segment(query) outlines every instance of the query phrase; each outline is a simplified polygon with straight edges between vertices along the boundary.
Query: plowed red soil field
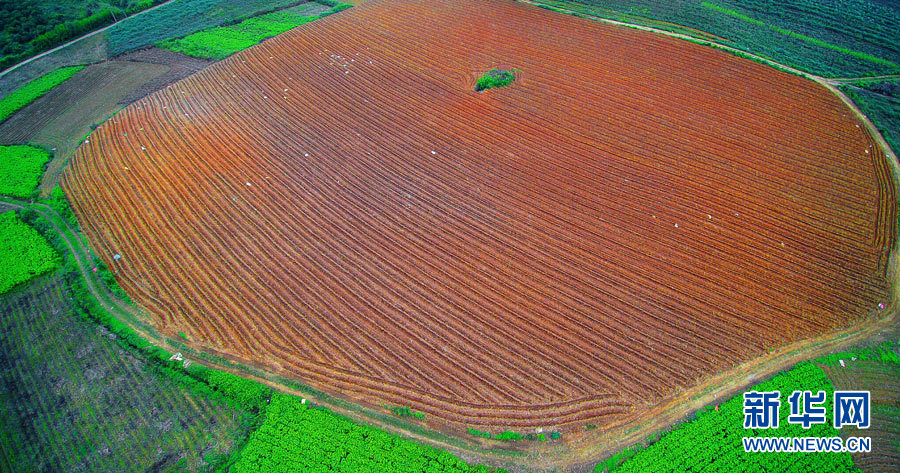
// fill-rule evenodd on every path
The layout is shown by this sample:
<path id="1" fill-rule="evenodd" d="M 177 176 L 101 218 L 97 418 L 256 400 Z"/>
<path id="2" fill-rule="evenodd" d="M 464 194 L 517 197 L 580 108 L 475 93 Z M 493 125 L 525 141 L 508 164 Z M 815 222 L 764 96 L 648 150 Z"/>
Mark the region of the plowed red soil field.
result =
<path id="1" fill-rule="evenodd" d="M 508 1 L 371 1 L 280 35 L 131 105 L 91 135 L 78 152 L 63 182 L 91 242 L 132 298 L 154 315 L 153 324 L 170 336 L 182 330 L 196 344 L 296 377 L 313 386 L 370 405 L 405 405 L 453 425 L 492 429 L 612 423 L 670 398 L 681 390 L 785 344 L 852 326 L 875 315 L 891 299 L 887 271 L 897 217 L 894 184 L 884 155 L 849 109 L 823 86 L 717 50 L 658 35 L 567 16 Z M 476 93 L 475 78 L 493 67 L 520 70 L 511 86 Z"/>

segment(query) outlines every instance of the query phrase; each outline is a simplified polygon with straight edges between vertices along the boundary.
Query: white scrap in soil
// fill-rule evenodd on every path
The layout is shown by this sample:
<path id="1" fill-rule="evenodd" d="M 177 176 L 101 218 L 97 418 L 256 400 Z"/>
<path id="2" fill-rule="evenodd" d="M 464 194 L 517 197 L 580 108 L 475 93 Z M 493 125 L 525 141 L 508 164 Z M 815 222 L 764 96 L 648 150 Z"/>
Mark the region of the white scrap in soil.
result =
<path id="1" fill-rule="evenodd" d="M 845 367 L 845 363 L 843 359 L 840 359 L 839 362 L 842 367 Z"/>
<path id="2" fill-rule="evenodd" d="M 252 184 L 249 182 L 246 183 L 247 186 L 251 186 Z"/>

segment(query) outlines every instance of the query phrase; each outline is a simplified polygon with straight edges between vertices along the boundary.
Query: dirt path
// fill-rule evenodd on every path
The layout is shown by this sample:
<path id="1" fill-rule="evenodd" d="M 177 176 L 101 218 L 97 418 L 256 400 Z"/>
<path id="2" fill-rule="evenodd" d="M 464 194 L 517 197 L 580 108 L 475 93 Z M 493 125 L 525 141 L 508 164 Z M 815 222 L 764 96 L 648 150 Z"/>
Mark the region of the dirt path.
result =
<path id="1" fill-rule="evenodd" d="M 0 80 L 9 73 L 32 62 L 69 46 L 80 41 L 105 31 L 108 29 L 113 27 L 118 24 L 118 21 L 104 27 L 93 31 L 79 37 L 54 48 L 39 54 L 14 65 L 0 72 Z M 174 1 L 175 0 L 169 0 L 130 16 L 123 17 L 121 21 L 127 18 L 132 18 L 142 14 L 156 9 Z"/>

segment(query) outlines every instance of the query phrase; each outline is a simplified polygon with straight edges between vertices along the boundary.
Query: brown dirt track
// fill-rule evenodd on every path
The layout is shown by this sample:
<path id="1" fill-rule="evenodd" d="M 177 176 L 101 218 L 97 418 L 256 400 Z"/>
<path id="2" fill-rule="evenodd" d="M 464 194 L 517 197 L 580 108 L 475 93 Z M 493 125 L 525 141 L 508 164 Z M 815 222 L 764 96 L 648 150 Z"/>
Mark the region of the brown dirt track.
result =
<path id="1" fill-rule="evenodd" d="M 126 108 L 79 149 L 63 183 L 98 254 L 118 271 L 120 283 L 168 335 L 183 331 L 198 343 L 363 403 L 405 405 L 457 426 L 476 426 L 483 429 L 612 425 L 674 398 L 685 389 L 785 344 L 846 328 L 877 316 L 879 302 L 891 305 L 887 270 L 897 212 L 891 171 L 880 149 L 842 101 L 814 82 L 684 41 L 560 15 L 512 2 L 371 2 L 278 36 Z M 493 66 L 523 70 L 512 86 L 479 94 L 471 90 L 477 76 Z"/>

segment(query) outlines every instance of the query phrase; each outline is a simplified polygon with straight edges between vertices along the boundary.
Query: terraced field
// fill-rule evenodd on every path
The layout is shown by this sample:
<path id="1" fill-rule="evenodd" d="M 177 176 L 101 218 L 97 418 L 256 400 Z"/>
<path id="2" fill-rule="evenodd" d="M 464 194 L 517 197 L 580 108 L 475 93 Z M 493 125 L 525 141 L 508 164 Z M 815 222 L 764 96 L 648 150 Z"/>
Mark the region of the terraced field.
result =
<path id="1" fill-rule="evenodd" d="M 368 3 L 303 26 L 241 52 L 126 108 L 88 138 L 65 175 L 64 186 L 92 243 L 131 297 L 154 316 L 153 324 L 170 337 L 182 331 L 197 346 L 303 380 L 320 389 L 371 405 L 407 406 L 458 428 L 475 425 L 483 430 L 608 425 L 635 418 L 705 378 L 795 341 L 852 326 L 881 314 L 891 301 L 887 272 L 897 214 L 893 180 L 881 150 L 840 100 L 811 81 L 680 40 L 557 14 L 514 2 L 398 0 Z M 520 70 L 511 86 L 479 93 L 473 90 L 477 77 L 494 67 Z"/>

